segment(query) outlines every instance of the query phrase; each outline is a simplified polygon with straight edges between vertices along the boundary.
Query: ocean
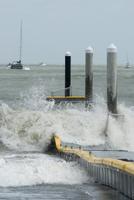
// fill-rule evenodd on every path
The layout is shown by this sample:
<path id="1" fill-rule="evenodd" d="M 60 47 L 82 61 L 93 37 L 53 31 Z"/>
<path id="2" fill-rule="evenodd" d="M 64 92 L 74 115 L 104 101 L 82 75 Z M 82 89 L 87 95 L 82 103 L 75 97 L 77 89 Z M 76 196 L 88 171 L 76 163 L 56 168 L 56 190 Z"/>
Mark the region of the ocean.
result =
<path id="1" fill-rule="evenodd" d="M 98 184 L 88 175 L 86 171 L 75 162 L 68 162 L 55 156 L 45 153 L 50 142 L 52 135 L 56 134 L 60 136 L 64 142 L 74 143 L 82 145 L 105 145 L 106 139 L 104 132 L 107 119 L 106 90 L 106 66 L 94 66 L 94 87 L 93 91 L 94 97 L 94 101 L 91 111 L 87 110 L 83 104 L 75 104 L 55 105 L 53 101 L 49 102 L 45 98 L 53 93 L 55 95 L 64 95 L 64 66 L 60 65 L 56 65 L 40 66 L 30 65 L 30 70 L 11 70 L 4 66 L 0 66 L 0 178 L 0 199 L 15 200 L 31 200 L 35 199 L 60 200 L 85 200 L 89 199 L 93 200 L 125 200 L 127 199 L 117 192 L 107 187 Z M 134 134 L 133 136 L 134 125 L 134 68 L 125 69 L 123 66 L 118 66 L 118 111 L 120 115 L 118 119 L 110 116 L 107 130 L 108 140 L 111 147 L 117 150 L 123 150 L 134 151 Z M 80 65 L 72 65 L 72 94 L 76 96 L 79 95 L 84 95 L 85 89 L 85 78 L 84 66 Z"/>

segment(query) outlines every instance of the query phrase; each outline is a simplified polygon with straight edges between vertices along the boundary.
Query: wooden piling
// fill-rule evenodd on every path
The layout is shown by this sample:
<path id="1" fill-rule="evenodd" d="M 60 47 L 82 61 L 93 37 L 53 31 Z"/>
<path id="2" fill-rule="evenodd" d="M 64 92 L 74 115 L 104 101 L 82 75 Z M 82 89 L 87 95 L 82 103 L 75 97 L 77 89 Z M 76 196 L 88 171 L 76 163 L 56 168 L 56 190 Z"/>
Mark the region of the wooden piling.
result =
<path id="1" fill-rule="evenodd" d="M 116 46 L 113 45 L 115 44 L 111 44 L 107 49 L 107 105 L 109 112 L 116 114 L 117 114 L 117 50 Z"/>
<path id="2" fill-rule="evenodd" d="M 88 47 L 85 51 L 85 96 L 87 100 L 87 104 L 88 102 L 93 100 L 93 72 L 92 68 L 93 64 L 93 49 L 92 47 Z"/>

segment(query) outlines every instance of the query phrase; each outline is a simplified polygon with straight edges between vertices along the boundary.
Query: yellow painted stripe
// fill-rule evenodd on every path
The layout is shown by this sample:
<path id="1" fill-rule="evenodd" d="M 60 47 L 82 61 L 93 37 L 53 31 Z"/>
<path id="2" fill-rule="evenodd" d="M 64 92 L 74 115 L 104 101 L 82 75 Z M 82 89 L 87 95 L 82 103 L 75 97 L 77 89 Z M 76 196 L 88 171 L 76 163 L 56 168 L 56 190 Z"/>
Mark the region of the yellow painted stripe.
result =
<path id="1" fill-rule="evenodd" d="M 134 163 L 130 162 L 108 158 L 100 158 L 95 156 L 95 155 L 88 151 L 86 151 L 79 149 L 67 147 L 63 147 L 61 144 L 61 140 L 58 136 L 54 136 L 55 143 L 57 151 L 67 153 L 71 153 L 77 155 L 82 158 L 89 162 L 89 163 L 105 165 L 106 166 L 113 167 L 123 171 L 131 174 L 134 175 Z"/>

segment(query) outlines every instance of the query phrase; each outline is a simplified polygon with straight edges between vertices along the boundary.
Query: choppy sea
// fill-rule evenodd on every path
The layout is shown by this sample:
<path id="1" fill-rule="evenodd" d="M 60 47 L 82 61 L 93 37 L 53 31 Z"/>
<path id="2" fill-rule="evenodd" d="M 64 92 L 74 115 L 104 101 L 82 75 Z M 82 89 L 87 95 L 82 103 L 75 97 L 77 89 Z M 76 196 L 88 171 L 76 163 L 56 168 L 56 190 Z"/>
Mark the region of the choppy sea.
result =
<path id="1" fill-rule="evenodd" d="M 60 65 L 36 66 L 30 64 L 30 70 L 13 70 L 9 69 L 5 66 L 0 66 L 0 199 L 21 200 L 45 199 L 68 200 L 85 200 L 89 199 L 100 200 L 121 200 L 127 199 L 117 192 L 107 187 L 94 183 L 94 181 L 76 162 L 67 162 L 62 159 L 45 153 L 45 152 L 53 134 L 58 134 L 64 142 L 74 143 L 82 145 L 105 145 L 105 140 L 104 131 L 106 124 L 107 117 L 106 92 L 106 66 L 94 66 L 94 103 L 91 111 L 87 110 L 83 104 L 74 105 L 70 104 L 56 106 L 53 101 L 49 102 L 45 98 L 52 93 L 56 95 L 64 95 L 64 66 Z M 111 116 L 109 118 L 109 122 L 107 130 L 108 139 L 112 149 L 134 151 L 134 68 L 125 69 L 122 65 L 118 69 L 118 111 L 120 115 L 118 120 Z M 85 79 L 84 81 L 85 71 L 84 66 L 75 64 L 72 68 L 72 95 L 84 95 Z"/>

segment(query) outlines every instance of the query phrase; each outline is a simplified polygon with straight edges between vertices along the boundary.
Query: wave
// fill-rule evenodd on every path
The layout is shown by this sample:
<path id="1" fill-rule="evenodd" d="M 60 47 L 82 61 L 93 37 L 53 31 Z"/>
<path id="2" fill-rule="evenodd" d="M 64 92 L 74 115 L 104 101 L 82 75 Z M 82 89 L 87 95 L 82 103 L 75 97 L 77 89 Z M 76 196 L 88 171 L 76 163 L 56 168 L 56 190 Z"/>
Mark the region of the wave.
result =
<path id="1" fill-rule="evenodd" d="M 58 158 L 43 154 L 11 154 L 13 155 L 0 156 L 0 175 L 1 173 L 0 185 L 1 187 L 18 186 L 26 186 L 44 184 L 79 184 L 88 182 L 88 177 L 86 172 L 74 162 L 67 162 L 64 160 Z"/>
<path id="2" fill-rule="evenodd" d="M 119 113 L 122 115 L 117 118 L 109 116 L 107 131 L 107 138 L 104 134 L 107 120 L 107 110 L 106 106 L 103 101 L 99 104 L 96 104 L 90 111 L 80 106 L 67 105 L 63 107 L 62 105 L 57 110 L 54 106 L 54 104 L 49 107 L 45 101 L 46 108 L 43 110 L 32 110 L 23 108 L 16 110 L 12 109 L 6 104 L 1 104 L 0 109 L 0 140 L 6 147 L 20 151 L 37 151 L 41 152 L 45 150 L 50 142 L 51 138 L 53 134 L 57 134 L 61 137 L 63 141 L 68 142 L 74 143 L 82 145 L 96 145 L 105 144 L 106 140 L 107 139 L 112 147 L 112 148 L 117 149 L 121 149 L 134 151 L 133 136 L 134 125 L 133 121 L 134 115 L 134 111 L 132 107 L 129 108 L 124 105 L 119 104 Z M 50 104 L 50 102 L 47 103 Z"/>
<path id="3" fill-rule="evenodd" d="M 106 103 L 105 103 L 104 99 L 99 96 L 96 96 L 95 103 L 90 110 L 86 109 L 83 104 L 74 105 L 70 104 L 62 105 L 55 105 L 53 100 L 50 102 L 46 101 L 46 91 L 44 85 L 41 87 L 35 87 L 31 88 L 29 92 L 21 94 L 21 101 L 17 102 L 15 106 L 12 107 L 4 103 L 0 102 L 0 136 L 1 148 L 4 147 L 14 150 L 21 151 L 35 151 L 44 152 L 47 148 L 53 135 L 56 134 L 60 136 L 64 142 L 74 143 L 82 145 L 104 145 L 108 141 L 109 145 L 114 149 L 121 149 L 134 151 L 134 146 L 133 142 L 134 138 L 133 132 L 134 128 L 133 117 L 134 119 L 134 111 L 133 107 L 128 107 L 122 104 L 118 104 L 118 110 L 120 115 L 117 119 L 111 115 L 108 116 Z"/>

